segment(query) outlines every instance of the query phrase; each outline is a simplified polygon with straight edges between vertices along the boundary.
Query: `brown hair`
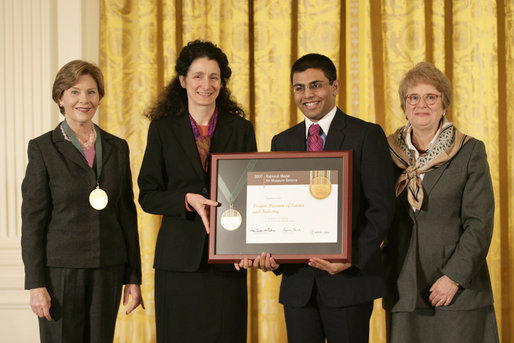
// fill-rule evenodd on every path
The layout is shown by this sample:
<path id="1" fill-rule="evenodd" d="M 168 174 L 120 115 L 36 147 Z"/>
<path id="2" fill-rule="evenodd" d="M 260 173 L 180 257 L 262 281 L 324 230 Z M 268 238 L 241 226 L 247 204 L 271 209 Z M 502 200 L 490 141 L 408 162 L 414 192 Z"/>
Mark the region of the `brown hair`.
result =
<path id="1" fill-rule="evenodd" d="M 217 62 L 220 69 L 221 87 L 219 94 L 216 100 L 216 105 L 220 111 L 229 114 L 244 117 L 245 114 L 242 108 L 232 99 L 230 90 L 227 88 L 227 84 L 232 74 L 226 54 L 216 45 L 208 41 L 195 40 L 189 42 L 181 51 L 177 59 L 175 67 L 176 75 L 163 90 L 160 94 L 155 104 L 145 112 L 145 116 L 151 120 L 172 115 L 173 116 L 180 116 L 188 113 L 188 102 L 187 91 L 180 85 L 179 76 L 186 76 L 192 63 L 197 59 L 205 57 L 209 59 Z"/>
<path id="2" fill-rule="evenodd" d="M 99 94 L 99 99 L 102 99 L 105 93 L 103 75 L 99 67 L 92 63 L 81 60 L 73 60 L 62 67 L 58 72 L 55 78 L 52 90 L 52 99 L 58 104 L 61 114 L 65 115 L 64 107 L 60 106 L 59 101 L 65 91 L 73 86 L 78 80 L 81 75 L 90 75 L 96 82 Z"/>
<path id="3" fill-rule="evenodd" d="M 450 81 L 441 71 L 432 64 L 428 62 L 420 62 L 406 73 L 400 84 L 398 91 L 401 103 L 401 108 L 405 113 L 406 105 L 406 97 L 408 89 L 409 88 L 420 83 L 426 83 L 434 86 L 442 95 L 442 103 L 445 110 L 450 106 L 452 98 Z"/>

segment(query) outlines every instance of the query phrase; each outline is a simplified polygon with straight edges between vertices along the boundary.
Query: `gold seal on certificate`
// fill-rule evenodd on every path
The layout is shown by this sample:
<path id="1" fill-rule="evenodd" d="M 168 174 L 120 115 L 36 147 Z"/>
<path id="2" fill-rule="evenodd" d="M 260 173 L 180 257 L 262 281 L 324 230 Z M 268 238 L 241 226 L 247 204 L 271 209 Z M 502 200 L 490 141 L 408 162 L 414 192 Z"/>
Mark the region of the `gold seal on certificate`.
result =
<path id="1" fill-rule="evenodd" d="M 93 208 L 97 210 L 101 210 L 105 208 L 108 202 L 108 197 L 106 192 L 97 186 L 90 194 L 89 199 L 90 204 Z"/>
<path id="2" fill-rule="evenodd" d="M 242 218 L 240 213 L 231 206 L 230 208 L 223 212 L 220 219 L 222 227 L 228 231 L 232 231 L 237 230 L 240 226 L 242 222 Z"/>
<path id="3" fill-rule="evenodd" d="M 332 186 L 330 180 L 330 171 L 325 171 L 320 170 L 316 171 L 310 171 L 310 180 L 311 180 L 309 188 L 311 194 L 314 198 L 319 199 L 325 199 L 330 195 Z"/>

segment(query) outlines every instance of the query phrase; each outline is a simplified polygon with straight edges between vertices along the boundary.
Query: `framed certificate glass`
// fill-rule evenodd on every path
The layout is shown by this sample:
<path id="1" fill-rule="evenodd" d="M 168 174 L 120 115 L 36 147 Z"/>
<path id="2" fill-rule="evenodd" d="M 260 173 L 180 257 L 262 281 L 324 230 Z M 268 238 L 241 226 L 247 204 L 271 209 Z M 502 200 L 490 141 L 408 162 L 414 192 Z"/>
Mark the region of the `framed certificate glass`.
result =
<path id="1" fill-rule="evenodd" d="M 263 252 L 268 252 L 280 263 L 305 263 L 312 257 L 318 257 L 334 262 L 351 262 L 352 151 L 326 151 L 324 152 L 288 152 L 211 154 L 211 198 L 221 204 L 217 207 L 212 207 L 210 215 L 209 256 L 209 263 L 232 263 L 246 257 L 252 259 Z"/>

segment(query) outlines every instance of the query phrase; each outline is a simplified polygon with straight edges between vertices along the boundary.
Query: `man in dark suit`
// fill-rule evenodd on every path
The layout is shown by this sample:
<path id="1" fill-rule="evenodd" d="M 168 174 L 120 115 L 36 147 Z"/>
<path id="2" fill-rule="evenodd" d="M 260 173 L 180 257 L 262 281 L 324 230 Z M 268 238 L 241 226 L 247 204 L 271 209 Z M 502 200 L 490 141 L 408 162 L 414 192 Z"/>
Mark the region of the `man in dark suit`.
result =
<path id="1" fill-rule="evenodd" d="M 312 258 L 307 265 L 292 264 L 279 266 L 270 254 L 262 254 L 253 261 L 253 265 L 266 271 L 271 270 L 283 274 L 279 300 L 284 306 L 286 323 L 289 342 L 339 342 L 356 343 L 369 341 L 369 321 L 373 306 L 373 300 L 385 295 L 385 285 L 380 254 L 380 245 L 391 223 L 394 212 L 394 183 L 392 167 L 385 135 L 380 126 L 349 116 L 336 107 L 336 96 L 340 87 L 334 64 L 325 56 L 317 54 L 308 54 L 296 61 L 292 67 L 291 78 L 295 102 L 305 117 L 304 121 L 272 138 L 272 151 L 353 150 L 352 255 L 351 263 L 334 263 L 318 258 Z"/>

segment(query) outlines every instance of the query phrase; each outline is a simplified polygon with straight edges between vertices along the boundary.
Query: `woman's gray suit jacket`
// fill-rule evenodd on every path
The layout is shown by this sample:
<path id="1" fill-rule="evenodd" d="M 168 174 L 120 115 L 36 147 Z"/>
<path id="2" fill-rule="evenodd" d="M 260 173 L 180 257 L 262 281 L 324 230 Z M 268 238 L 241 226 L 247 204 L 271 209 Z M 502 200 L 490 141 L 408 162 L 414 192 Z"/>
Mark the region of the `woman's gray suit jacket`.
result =
<path id="1" fill-rule="evenodd" d="M 435 281 L 444 274 L 461 285 L 451 304 L 439 309 L 452 311 L 474 309 L 493 304 L 493 299 L 489 274 L 486 259 L 493 232 L 494 212 L 494 197 L 484 144 L 477 139 L 470 139 L 452 159 L 440 167 L 426 173 L 423 180 L 424 199 L 420 210 L 415 213 L 407 201 L 406 190 L 401 193 L 397 199 L 395 219 L 383 247 L 388 293 L 383 302 L 385 308 L 393 312 L 409 312 L 417 308 L 432 308 L 428 301 L 429 290 Z M 401 170 L 396 169 L 397 177 Z"/>

